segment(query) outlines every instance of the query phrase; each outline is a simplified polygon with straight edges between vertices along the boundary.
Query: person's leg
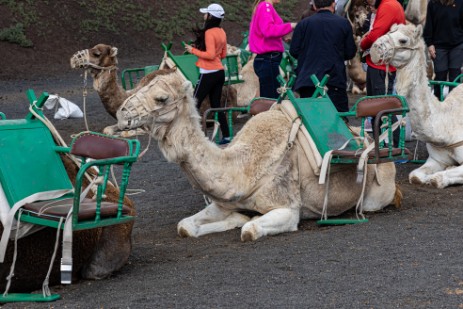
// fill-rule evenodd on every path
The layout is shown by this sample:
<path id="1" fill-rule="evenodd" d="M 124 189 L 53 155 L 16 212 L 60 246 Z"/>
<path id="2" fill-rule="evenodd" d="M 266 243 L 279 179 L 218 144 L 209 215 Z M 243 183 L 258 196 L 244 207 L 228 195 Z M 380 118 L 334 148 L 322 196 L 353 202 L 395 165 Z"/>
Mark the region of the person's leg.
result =
<path id="1" fill-rule="evenodd" d="M 211 84 L 211 89 L 209 93 L 209 96 L 212 108 L 216 108 L 223 107 L 220 103 L 221 103 L 222 90 L 224 83 L 225 79 L 225 75 L 223 70 L 208 74 L 211 79 L 207 81 Z M 222 133 L 222 138 L 230 138 L 229 130 L 227 122 L 225 112 L 218 113 L 218 118 L 220 125 Z"/>
<path id="2" fill-rule="evenodd" d="M 279 61 L 281 61 L 281 56 L 273 58 L 271 56 L 267 56 L 263 57 L 258 55 L 254 60 L 254 70 L 259 79 L 260 93 L 260 97 L 273 98 L 278 98 L 277 89 L 279 85 L 278 84 L 277 77 L 279 73 Z"/>
<path id="3" fill-rule="evenodd" d="M 199 77 L 197 84 L 195 88 L 194 95 L 197 101 L 196 106 L 199 112 L 202 103 L 203 101 L 209 93 L 211 84 L 208 81 L 208 75 L 210 74 L 200 74 Z"/>
<path id="4" fill-rule="evenodd" d="M 437 48 L 436 51 L 436 57 L 433 59 L 435 76 L 434 80 L 437 81 L 447 81 L 447 79 L 449 68 L 449 50 L 445 49 Z M 436 97 L 440 100 L 442 95 L 441 92 L 441 88 L 439 85 L 435 85 L 434 88 L 434 93 Z"/>
<path id="5" fill-rule="evenodd" d="M 461 69 L 463 65 L 463 44 L 461 44 L 457 46 L 450 50 L 449 57 L 449 81 L 453 82 L 462 72 Z M 453 89 L 453 87 L 449 90 L 449 91 Z"/>
<path id="6" fill-rule="evenodd" d="M 311 87 L 307 86 L 308 87 L 302 87 L 297 90 L 297 91 L 299 94 L 300 98 L 308 98 L 312 96 L 315 91 L 315 87 Z"/>
<path id="7" fill-rule="evenodd" d="M 328 92 L 327 92 L 330 99 L 336 108 L 338 112 L 345 112 L 349 111 L 348 102 L 348 98 L 346 89 L 343 89 L 335 87 L 328 86 Z"/>

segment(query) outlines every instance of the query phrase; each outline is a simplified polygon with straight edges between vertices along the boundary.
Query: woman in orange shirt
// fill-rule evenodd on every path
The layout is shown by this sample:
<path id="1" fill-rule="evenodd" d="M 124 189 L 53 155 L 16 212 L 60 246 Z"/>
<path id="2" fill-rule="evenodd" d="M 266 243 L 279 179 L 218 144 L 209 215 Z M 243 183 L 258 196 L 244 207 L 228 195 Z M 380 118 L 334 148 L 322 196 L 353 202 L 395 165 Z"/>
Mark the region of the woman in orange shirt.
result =
<path id="1" fill-rule="evenodd" d="M 224 9 L 218 4 L 212 4 L 205 8 L 201 8 L 199 12 L 204 13 L 204 27 L 201 29 L 192 29 L 196 36 L 196 40 L 193 45 L 185 45 L 186 51 L 197 56 L 199 60 L 195 63 L 199 68 L 200 74 L 198 82 L 196 86 L 194 94 L 197 101 L 197 108 L 199 109 L 204 98 L 209 94 L 210 103 L 212 108 L 218 108 L 220 105 L 222 90 L 225 80 L 224 68 L 221 59 L 225 58 L 227 46 L 226 33 L 220 26 L 221 22 L 224 17 Z M 224 113 L 219 113 L 218 117 L 222 133 L 222 139 L 218 144 L 226 144 L 230 142 L 230 136 L 226 118 Z"/>

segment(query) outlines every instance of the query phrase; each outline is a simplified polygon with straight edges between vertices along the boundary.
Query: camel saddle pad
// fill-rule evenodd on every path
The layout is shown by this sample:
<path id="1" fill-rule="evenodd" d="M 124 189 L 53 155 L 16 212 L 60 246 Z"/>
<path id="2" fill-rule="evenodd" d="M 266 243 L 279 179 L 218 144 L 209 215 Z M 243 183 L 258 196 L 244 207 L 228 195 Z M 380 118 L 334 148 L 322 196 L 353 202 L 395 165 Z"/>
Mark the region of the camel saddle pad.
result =
<path id="1" fill-rule="evenodd" d="M 296 137 L 315 175 L 319 176 L 323 159 L 318 150 L 313 139 L 307 130 L 304 126 L 300 126 Z M 283 103 L 276 105 L 286 116 L 291 123 L 295 119 L 299 118 L 298 114 L 290 100 L 285 100 L 281 102 Z"/>
<path id="2" fill-rule="evenodd" d="M 66 217 L 73 205 L 73 198 L 58 200 L 36 202 L 24 205 L 23 209 L 30 212 L 33 216 L 41 217 L 41 216 L 53 219 L 59 220 L 60 217 Z M 80 203 L 78 219 L 81 220 L 90 220 L 95 218 L 96 208 L 96 202 L 91 199 L 85 199 Z M 117 203 L 107 202 L 102 202 L 100 209 L 100 217 L 109 217 L 117 215 L 118 205 Z M 128 215 L 130 212 L 130 207 L 123 205 L 122 212 L 123 215 Z"/>

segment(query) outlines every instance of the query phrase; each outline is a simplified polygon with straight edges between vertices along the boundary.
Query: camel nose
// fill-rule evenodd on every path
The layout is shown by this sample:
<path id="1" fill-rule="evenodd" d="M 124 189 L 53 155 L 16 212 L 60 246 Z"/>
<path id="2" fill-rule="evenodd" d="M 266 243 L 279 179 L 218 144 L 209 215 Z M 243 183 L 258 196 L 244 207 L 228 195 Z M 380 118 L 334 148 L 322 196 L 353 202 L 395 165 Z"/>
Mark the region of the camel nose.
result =
<path id="1" fill-rule="evenodd" d="M 373 63 L 378 64 L 383 64 L 383 62 L 387 59 L 384 59 L 385 53 L 381 47 L 382 45 L 377 41 L 381 40 L 379 38 L 372 46 L 370 49 L 370 56 Z"/>

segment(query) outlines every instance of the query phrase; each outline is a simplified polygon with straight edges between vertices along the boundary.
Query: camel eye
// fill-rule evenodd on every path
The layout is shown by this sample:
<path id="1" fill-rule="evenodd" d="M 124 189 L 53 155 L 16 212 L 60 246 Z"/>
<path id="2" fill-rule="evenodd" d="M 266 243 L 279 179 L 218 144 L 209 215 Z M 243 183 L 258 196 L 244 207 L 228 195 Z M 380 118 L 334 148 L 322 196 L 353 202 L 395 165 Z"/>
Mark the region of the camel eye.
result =
<path id="1" fill-rule="evenodd" d="M 96 51 L 92 51 L 94 52 L 92 53 L 94 57 L 98 57 L 102 54 L 101 53 L 99 50 L 94 50 Z"/>
<path id="2" fill-rule="evenodd" d="M 156 100 L 157 101 L 162 104 L 165 104 L 167 102 L 168 98 L 167 96 L 160 96 L 162 97 L 157 97 Z"/>
<path id="3" fill-rule="evenodd" d="M 401 45 L 405 45 L 407 43 L 407 39 L 400 39 L 399 42 Z"/>

